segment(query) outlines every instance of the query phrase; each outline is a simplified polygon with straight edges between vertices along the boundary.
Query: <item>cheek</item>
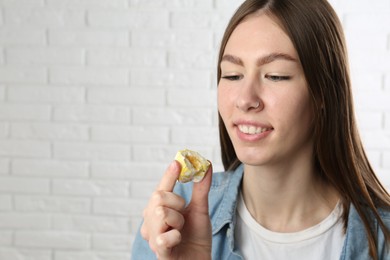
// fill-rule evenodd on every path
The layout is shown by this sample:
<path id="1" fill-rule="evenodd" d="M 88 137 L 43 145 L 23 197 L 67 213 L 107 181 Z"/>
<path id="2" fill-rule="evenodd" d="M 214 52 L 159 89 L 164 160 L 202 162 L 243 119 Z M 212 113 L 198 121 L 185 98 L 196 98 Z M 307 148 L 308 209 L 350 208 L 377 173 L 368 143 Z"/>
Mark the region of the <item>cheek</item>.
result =
<path id="1" fill-rule="evenodd" d="M 218 109 L 223 119 L 228 115 L 226 114 L 230 112 L 233 107 L 233 95 L 229 89 L 221 84 L 218 87 L 218 92 L 217 90 L 218 96 Z"/>
<path id="2" fill-rule="evenodd" d="M 296 129 L 301 128 L 302 130 L 310 128 L 313 122 L 313 115 L 312 108 L 310 104 L 309 96 L 296 96 L 290 95 L 289 98 L 286 98 L 284 103 L 277 106 L 280 108 L 278 115 L 279 121 L 284 121 L 287 128 L 292 128 Z"/>

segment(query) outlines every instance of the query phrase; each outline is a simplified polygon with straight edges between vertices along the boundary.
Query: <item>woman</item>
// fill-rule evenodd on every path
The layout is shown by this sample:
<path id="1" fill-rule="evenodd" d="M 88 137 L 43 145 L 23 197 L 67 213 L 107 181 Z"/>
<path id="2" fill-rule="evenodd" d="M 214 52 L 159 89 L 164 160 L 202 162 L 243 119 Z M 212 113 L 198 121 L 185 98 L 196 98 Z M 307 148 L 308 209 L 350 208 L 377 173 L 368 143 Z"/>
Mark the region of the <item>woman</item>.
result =
<path id="1" fill-rule="evenodd" d="M 390 237 L 390 196 L 376 177 L 367 159 L 356 128 L 344 38 L 339 20 L 330 5 L 324 0 L 247 0 L 238 9 L 228 25 L 222 41 L 218 64 L 218 103 L 222 159 L 226 172 L 212 174 L 211 169 L 202 182 L 191 185 L 175 185 L 180 169 L 178 162 L 173 162 L 167 170 L 144 212 L 144 221 L 133 246 L 133 259 L 255 259 L 390 259 L 389 245 Z"/>

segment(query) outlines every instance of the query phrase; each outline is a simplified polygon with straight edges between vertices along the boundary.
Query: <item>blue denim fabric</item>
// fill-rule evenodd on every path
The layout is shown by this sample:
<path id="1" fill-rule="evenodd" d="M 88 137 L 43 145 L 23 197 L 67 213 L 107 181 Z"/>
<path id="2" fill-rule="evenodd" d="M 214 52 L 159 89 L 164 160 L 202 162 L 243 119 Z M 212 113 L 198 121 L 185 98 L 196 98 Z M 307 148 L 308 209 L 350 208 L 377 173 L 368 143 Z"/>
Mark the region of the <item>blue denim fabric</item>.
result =
<path id="1" fill-rule="evenodd" d="M 233 172 L 213 173 L 213 180 L 209 195 L 209 212 L 211 220 L 213 238 L 212 243 L 212 259 L 224 260 L 243 259 L 239 251 L 235 246 L 234 239 L 236 208 L 237 196 L 239 191 L 243 173 L 243 164 Z M 370 259 L 368 244 L 364 227 L 362 222 L 354 207 L 351 205 L 348 219 L 348 223 L 345 240 L 340 260 L 363 260 Z M 140 235 L 138 230 L 132 249 L 132 260 L 143 260 L 156 259 L 155 255 L 150 249 L 148 244 Z M 373 228 L 378 231 L 377 240 L 378 238 L 378 253 L 379 259 L 390 259 L 390 251 L 385 246 L 384 236 L 379 227 L 376 221 L 373 220 Z M 181 195 L 188 203 L 190 201 L 192 189 L 192 183 L 182 184 L 178 182 L 175 187 L 174 192 Z M 381 216 L 385 224 L 390 228 L 390 211 L 380 211 Z"/>

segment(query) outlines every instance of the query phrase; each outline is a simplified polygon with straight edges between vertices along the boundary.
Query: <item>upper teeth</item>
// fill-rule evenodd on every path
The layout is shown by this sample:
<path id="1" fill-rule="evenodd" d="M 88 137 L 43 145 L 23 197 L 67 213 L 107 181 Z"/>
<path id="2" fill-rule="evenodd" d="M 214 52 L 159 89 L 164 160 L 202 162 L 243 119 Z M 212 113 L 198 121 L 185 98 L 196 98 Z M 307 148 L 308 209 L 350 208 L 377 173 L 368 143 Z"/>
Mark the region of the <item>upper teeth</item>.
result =
<path id="1" fill-rule="evenodd" d="M 268 130 L 270 130 L 270 128 L 266 128 L 258 127 L 250 125 L 238 125 L 239 130 L 244 133 L 247 134 L 258 134 L 264 132 Z"/>

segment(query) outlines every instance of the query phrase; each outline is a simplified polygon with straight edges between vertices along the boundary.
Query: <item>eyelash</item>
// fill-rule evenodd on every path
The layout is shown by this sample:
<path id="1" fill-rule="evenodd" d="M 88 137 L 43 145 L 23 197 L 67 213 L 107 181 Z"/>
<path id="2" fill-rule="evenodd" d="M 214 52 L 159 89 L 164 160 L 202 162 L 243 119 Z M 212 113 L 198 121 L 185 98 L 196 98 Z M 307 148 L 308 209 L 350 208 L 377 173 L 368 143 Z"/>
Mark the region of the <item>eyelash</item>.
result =
<path id="1" fill-rule="evenodd" d="M 266 75 L 265 77 L 270 80 L 275 82 L 287 80 L 291 79 L 291 77 L 290 76 L 286 76 L 272 75 Z"/>
<path id="2" fill-rule="evenodd" d="M 267 75 L 264 77 L 274 82 L 277 82 L 291 79 L 291 77 L 289 76 L 270 75 L 269 75 Z M 222 79 L 224 79 L 232 81 L 236 81 L 241 79 L 243 77 L 239 75 L 230 75 L 228 76 L 222 76 Z"/>
<path id="3" fill-rule="evenodd" d="M 228 76 L 222 76 L 222 79 L 226 79 L 232 81 L 236 81 L 242 78 L 242 76 L 238 75 L 230 75 Z"/>

